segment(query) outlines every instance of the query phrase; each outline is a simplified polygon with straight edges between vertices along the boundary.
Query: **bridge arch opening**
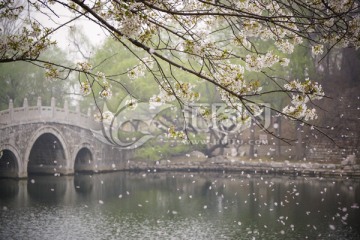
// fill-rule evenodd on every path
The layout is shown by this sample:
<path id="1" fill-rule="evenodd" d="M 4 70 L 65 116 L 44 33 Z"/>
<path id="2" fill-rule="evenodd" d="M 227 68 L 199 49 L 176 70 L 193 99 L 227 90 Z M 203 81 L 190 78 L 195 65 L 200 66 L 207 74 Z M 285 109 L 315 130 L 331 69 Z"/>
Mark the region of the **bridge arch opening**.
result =
<path id="1" fill-rule="evenodd" d="M 0 177 L 18 177 L 19 166 L 18 165 L 18 160 L 15 155 L 11 150 L 5 149 L 1 151 L 0 152 Z"/>
<path id="2" fill-rule="evenodd" d="M 53 174 L 61 172 L 61 169 L 66 167 L 66 160 L 64 148 L 59 140 L 54 134 L 50 133 L 44 133 L 38 137 L 34 143 L 30 151 L 29 160 L 27 168 L 28 174 Z"/>
<path id="3" fill-rule="evenodd" d="M 92 172 L 93 170 L 93 155 L 91 151 L 86 147 L 82 147 L 78 152 L 75 159 L 74 167 L 74 171 L 77 172 Z"/>

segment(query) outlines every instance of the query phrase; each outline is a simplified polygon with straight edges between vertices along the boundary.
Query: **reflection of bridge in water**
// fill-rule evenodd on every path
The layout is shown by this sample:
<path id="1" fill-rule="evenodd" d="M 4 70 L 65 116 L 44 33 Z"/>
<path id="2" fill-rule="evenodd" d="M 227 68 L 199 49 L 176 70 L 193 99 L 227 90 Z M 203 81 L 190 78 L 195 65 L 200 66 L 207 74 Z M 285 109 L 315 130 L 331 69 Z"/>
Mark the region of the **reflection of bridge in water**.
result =
<path id="1" fill-rule="evenodd" d="M 267 211 L 270 215 L 276 214 L 280 216 L 284 214 L 295 220 L 305 215 L 305 210 L 314 213 L 322 208 L 336 210 L 340 199 L 343 204 L 355 204 L 359 195 L 359 181 L 348 179 L 333 179 L 329 181 L 312 178 L 297 178 L 265 176 L 259 176 L 253 175 L 249 178 L 241 174 L 234 174 L 230 175 L 221 173 L 154 173 L 142 174 L 122 172 L 107 174 L 77 174 L 60 178 L 52 176 L 33 176 L 28 179 L 22 179 L 18 181 L 11 179 L 0 179 L 0 206 L 8 206 L 12 209 L 21 208 L 39 205 L 78 206 L 88 205 L 92 207 L 99 205 L 99 199 L 105 203 L 113 203 L 117 205 L 117 210 L 133 212 L 137 211 L 161 218 L 171 209 L 180 210 L 182 215 L 192 216 L 199 208 L 203 210 L 204 204 L 209 204 L 209 209 L 205 210 L 221 213 L 230 208 L 244 216 L 252 216 L 257 217 L 259 212 L 263 212 L 267 207 L 274 210 Z M 284 192 L 294 191 L 291 197 L 284 199 Z M 326 204 L 320 204 L 320 198 L 327 197 Z M 313 204 L 314 199 L 318 199 L 319 204 Z M 145 203 L 142 209 L 138 203 Z M 327 189 L 327 194 L 323 193 L 324 189 Z M 339 195 L 335 198 L 330 196 Z M 183 196 L 181 200 L 178 195 Z M 299 193 L 296 197 L 295 193 Z"/>
<path id="2" fill-rule="evenodd" d="M 100 123 L 96 122 L 90 117 L 91 114 L 90 109 L 87 114 L 81 113 L 78 106 L 74 112 L 70 110 L 66 100 L 63 108 L 56 107 L 54 97 L 51 101 L 51 106 L 42 106 L 40 96 L 36 106 L 28 106 L 27 99 L 24 99 L 23 107 L 15 108 L 11 99 L 8 110 L 0 111 L 0 149 L 1 153 L 0 164 L 0 176 L 5 177 L 27 177 L 28 173 L 56 174 L 72 174 L 76 171 L 106 171 L 123 169 L 126 162 L 126 152 L 115 148 L 102 142 L 95 138 L 90 130 L 99 130 L 101 127 Z"/>

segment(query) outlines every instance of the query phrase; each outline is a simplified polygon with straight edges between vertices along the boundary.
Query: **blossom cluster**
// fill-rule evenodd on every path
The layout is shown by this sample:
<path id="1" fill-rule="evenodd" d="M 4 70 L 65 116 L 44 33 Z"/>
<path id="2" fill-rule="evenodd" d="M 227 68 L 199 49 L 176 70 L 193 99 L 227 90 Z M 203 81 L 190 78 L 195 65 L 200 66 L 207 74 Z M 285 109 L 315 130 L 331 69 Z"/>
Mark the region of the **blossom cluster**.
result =
<path id="1" fill-rule="evenodd" d="M 171 102 L 175 100 L 178 98 L 188 103 L 197 101 L 200 97 L 200 94 L 192 89 L 196 86 L 188 82 L 175 82 L 173 86 L 168 82 L 162 84 L 159 88 L 160 93 L 150 98 L 150 106 L 152 107 L 159 106 L 167 102 Z"/>
<path id="2" fill-rule="evenodd" d="M 131 98 L 127 100 L 126 99 L 125 104 L 129 109 L 134 110 L 138 105 L 138 100 L 134 98 Z"/>
<path id="3" fill-rule="evenodd" d="M 321 55 L 323 52 L 323 47 L 324 49 L 323 45 L 315 45 L 313 46 L 312 47 L 312 53 L 315 55 Z"/>
<path id="4" fill-rule="evenodd" d="M 175 128 L 175 126 L 170 126 L 172 127 L 168 128 L 168 133 L 166 134 L 168 138 L 176 139 L 180 139 L 182 140 L 186 139 L 186 134 L 182 131 L 177 131 Z"/>
<path id="5" fill-rule="evenodd" d="M 92 83 L 87 79 L 83 81 L 80 82 L 80 91 L 83 96 L 89 95 L 92 91 L 92 88 L 95 81 L 101 88 L 101 89 L 99 93 L 99 97 L 105 99 L 109 99 L 113 96 L 112 95 L 111 85 L 106 78 L 105 74 L 102 72 L 98 72 L 93 76 L 94 78 L 94 82 Z M 87 63 L 79 63 L 78 66 L 78 70 L 85 73 L 90 73 L 88 72 L 92 69 L 91 64 Z"/>
<path id="6" fill-rule="evenodd" d="M 106 123 L 107 124 L 111 124 L 111 123 L 114 118 L 114 116 L 112 112 L 108 111 L 105 111 L 101 113 L 95 113 L 94 116 L 95 121 L 100 122 Z"/>
<path id="7" fill-rule="evenodd" d="M 110 99 L 112 96 L 111 84 L 108 82 L 104 74 L 100 72 L 98 73 L 98 77 L 101 77 L 101 81 L 97 80 L 98 84 L 102 87 L 102 89 L 99 93 L 100 98 L 106 99 Z"/>
<path id="8" fill-rule="evenodd" d="M 284 87 L 287 91 L 291 92 L 291 105 L 284 107 L 282 111 L 285 115 L 290 117 L 292 119 L 302 119 L 306 121 L 316 119 L 317 117 L 316 108 L 309 108 L 308 105 L 311 101 L 316 100 L 322 99 L 324 95 L 322 88 L 317 82 L 313 82 L 308 79 L 307 78 L 304 82 L 294 81 L 284 85 Z"/>
<path id="9" fill-rule="evenodd" d="M 273 54 L 270 50 L 270 52 L 268 52 L 264 55 L 249 55 L 251 54 L 246 55 L 246 60 L 245 58 L 246 65 L 246 69 L 250 71 L 258 72 L 265 68 L 269 68 L 273 66 L 274 64 L 279 63 L 283 66 L 288 66 L 288 65 L 290 61 L 288 58 L 281 58 L 277 55 Z"/>
<path id="10" fill-rule="evenodd" d="M 262 90 L 262 86 L 260 84 L 258 80 L 252 81 L 246 81 L 245 76 L 245 69 L 242 65 L 238 64 L 233 64 L 227 63 L 223 64 L 219 63 L 217 66 L 217 71 L 214 75 L 214 77 L 218 83 L 222 86 L 226 87 L 226 90 L 219 87 L 220 95 L 222 96 L 222 100 L 230 104 L 233 102 L 228 100 L 235 98 L 236 100 L 239 95 L 255 94 L 260 92 Z"/>
<path id="11" fill-rule="evenodd" d="M 91 71 L 93 67 L 90 63 L 86 62 L 78 62 L 77 65 L 76 69 L 82 72 L 89 72 Z"/>
<path id="12" fill-rule="evenodd" d="M 110 85 L 104 85 L 102 90 L 99 93 L 100 98 L 106 99 L 110 99 L 112 96 L 112 92 L 110 88 Z"/>
<path id="13" fill-rule="evenodd" d="M 51 40 L 49 35 L 53 29 L 47 28 L 42 28 L 38 22 L 34 21 L 29 21 L 30 23 L 21 29 L 18 33 L 11 34 L 3 32 L 0 28 L 0 55 L 1 60 L 9 61 L 11 59 L 15 61 L 18 60 L 34 60 L 38 58 L 40 54 L 50 47 L 56 44 L 56 42 Z M 2 15 L 0 12 L 0 16 Z"/>
<path id="14" fill-rule="evenodd" d="M 80 91 L 83 96 L 89 95 L 91 92 L 91 86 L 89 82 L 88 81 L 84 81 L 80 83 Z"/>
<path id="15" fill-rule="evenodd" d="M 135 66 L 131 69 L 128 69 L 127 74 L 127 76 L 130 78 L 128 79 L 134 80 L 140 77 L 146 76 L 145 75 L 146 71 L 149 70 L 153 69 L 154 64 L 154 60 L 148 57 L 143 57 L 145 58 L 142 58 L 139 64 Z"/>
<path id="16" fill-rule="evenodd" d="M 159 86 L 159 94 L 155 95 L 152 96 L 149 101 L 150 103 L 150 107 L 155 107 L 160 106 L 165 103 L 174 101 L 176 98 L 172 89 L 173 88 L 167 87 Z"/>
<path id="17" fill-rule="evenodd" d="M 60 74 L 59 69 L 58 69 L 51 64 L 47 63 L 44 64 L 45 72 L 45 76 L 47 80 L 51 81 L 55 79 L 59 78 Z"/>

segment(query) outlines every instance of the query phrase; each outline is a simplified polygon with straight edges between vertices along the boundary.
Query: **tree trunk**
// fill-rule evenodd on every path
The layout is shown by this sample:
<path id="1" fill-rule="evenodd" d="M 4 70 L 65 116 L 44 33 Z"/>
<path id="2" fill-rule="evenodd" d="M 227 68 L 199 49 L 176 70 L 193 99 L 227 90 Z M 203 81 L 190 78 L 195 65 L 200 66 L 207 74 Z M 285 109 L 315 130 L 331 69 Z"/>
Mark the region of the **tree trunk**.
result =
<path id="1" fill-rule="evenodd" d="M 207 148 L 202 152 L 206 155 L 210 157 L 216 156 L 212 153 L 218 149 L 219 149 L 219 153 L 215 155 L 222 155 L 224 154 L 224 150 L 225 148 L 228 144 L 229 143 L 224 140 L 227 140 L 225 134 L 217 135 L 217 133 L 213 131 L 211 131 L 210 136 L 210 141 L 207 145 Z"/>

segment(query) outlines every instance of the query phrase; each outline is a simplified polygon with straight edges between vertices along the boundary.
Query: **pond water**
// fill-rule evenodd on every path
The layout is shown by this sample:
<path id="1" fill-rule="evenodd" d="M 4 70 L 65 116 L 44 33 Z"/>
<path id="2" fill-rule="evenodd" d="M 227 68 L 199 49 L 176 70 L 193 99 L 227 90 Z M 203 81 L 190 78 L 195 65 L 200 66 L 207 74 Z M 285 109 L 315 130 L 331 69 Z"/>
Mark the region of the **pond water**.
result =
<path id="1" fill-rule="evenodd" d="M 47 176 L 32 176 L 25 180 L 0 179 L 0 239 L 159 239 L 332 239 L 360 239 L 360 181 L 341 179 L 302 178 L 215 173 L 139 173 L 117 172 L 104 174 L 65 176 L 61 177 Z"/>

